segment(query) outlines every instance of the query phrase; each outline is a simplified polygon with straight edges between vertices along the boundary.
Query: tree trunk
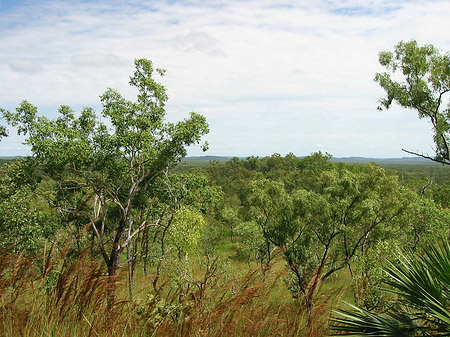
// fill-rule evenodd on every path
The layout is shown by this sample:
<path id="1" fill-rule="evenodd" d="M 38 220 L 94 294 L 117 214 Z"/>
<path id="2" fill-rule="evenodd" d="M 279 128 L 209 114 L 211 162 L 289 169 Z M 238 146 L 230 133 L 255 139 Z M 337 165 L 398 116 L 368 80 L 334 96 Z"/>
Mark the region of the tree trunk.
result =
<path id="1" fill-rule="evenodd" d="M 312 324 L 313 322 L 314 299 L 315 291 L 317 287 L 318 283 L 318 276 L 317 274 L 313 276 L 315 278 L 312 280 L 312 284 L 309 285 L 311 286 L 307 288 L 307 292 L 305 295 L 305 299 L 307 310 L 307 328 L 309 333 L 310 333 L 313 326 Z"/>
<path id="2" fill-rule="evenodd" d="M 147 277 L 148 275 L 147 265 L 148 263 L 148 229 L 145 229 L 142 236 L 141 247 L 141 256 L 143 259 L 143 266 L 144 276 Z"/>
<path id="3" fill-rule="evenodd" d="M 132 289 L 133 283 L 133 270 L 132 261 L 130 261 L 131 257 L 130 250 L 130 244 L 128 244 L 127 247 L 127 257 L 128 275 L 128 285 L 129 299 L 131 303 L 133 299 L 133 293 Z"/>
<path id="4" fill-rule="evenodd" d="M 107 290 L 107 305 L 108 311 L 112 310 L 115 303 L 116 293 L 116 277 L 118 272 L 119 266 L 119 258 L 120 254 L 118 248 L 114 247 L 108 262 L 107 264 L 108 272 L 108 282 L 109 284 Z"/>

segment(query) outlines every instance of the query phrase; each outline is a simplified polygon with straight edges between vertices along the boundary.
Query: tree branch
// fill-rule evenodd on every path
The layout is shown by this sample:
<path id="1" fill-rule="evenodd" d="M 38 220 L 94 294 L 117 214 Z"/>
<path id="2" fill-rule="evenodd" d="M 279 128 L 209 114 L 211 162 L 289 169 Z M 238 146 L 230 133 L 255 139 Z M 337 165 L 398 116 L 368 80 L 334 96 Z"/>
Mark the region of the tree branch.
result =
<path id="1" fill-rule="evenodd" d="M 448 161 L 438 159 L 431 157 L 427 155 L 416 153 L 418 152 L 414 152 L 404 149 L 401 150 L 403 151 L 410 154 L 434 161 L 435 162 L 445 165 L 450 165 L 450 162 Z"/>
<path id="2" fill-rule="evenodd" d="M 147 222 L 146 220 L 132 233 L 130 235 L 120 246 L 120 250 L 124 249 L 129 243 L 132 239 L 135 236 L 145 229 L 152 226 L 158 226 L 161 219 L 158 219 L 155 223 L 147 224 Z"/>

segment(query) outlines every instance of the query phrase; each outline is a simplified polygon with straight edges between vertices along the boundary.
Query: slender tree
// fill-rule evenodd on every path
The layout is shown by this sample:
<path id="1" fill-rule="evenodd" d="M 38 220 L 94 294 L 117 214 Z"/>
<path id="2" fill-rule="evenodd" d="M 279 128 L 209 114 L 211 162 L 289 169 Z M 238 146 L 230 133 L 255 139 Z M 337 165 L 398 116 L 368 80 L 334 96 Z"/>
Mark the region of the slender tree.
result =
<path id="1" fill-rule="evenodd" d="M 165 105 L 168 98 L 165 87 L 153 78 L 155 72 L 163 77 L 165 70 L 154 69 L 151 61 L 138 58 L 135 62 L 135 71 L 129 83 L 138 89 L 137 102 L 126 100 L 119 92 L 109 88 L 100 98 L 103 105 L 101 117 L 97 116 L 92 108 L 84 108 L 78 118 L 69 106 L 60 106 L 59 117 L 52 119 L 37 115 L 37 108 L 24 100 L 14 113 L 2 108 L 2 115 L 10 125 L 17 127 L 18 132 L 26 135 L 26 144 L 30 145 L 33 154 L 32 158 L 55 183 L 55 194 L 50 201 L 60 211 L 85 217 L 96 239 L 100 253 L 107 267 L 108 275 L 113 276 L 117 274 L 120 258 L 125 249 L 129 252 L 130 244 L 142 231 L 172 217 L 168 208 L 159 209 L 159 212 L 149 211 L 150 207 L 138 210 L 137 205 L 150 205 L 155 202 L 155 198 L 149 198 L 148 190 L 155 188 L 158 178 L 162 176 L 186 155 L 186 147 L 200 142 L 201 136 L 209 131 L 205 118 L 197 113 L 192 112 L 189 118 L 174 124 L 165 121 Z M 83 197 L 72 198 L 75 193 Z"/>
<path id="2" fill-rule="evenodd" d="M 382 51 L 379 55 L 379 63 L 386 68 L 387 72 L 375 74 L 375 80 L 386 92 L 386 98 L 382 98 L 379 109 L 390 108 L 394 101 L 403 107 L 416 110 L 420 118 L 425 118 L 429 120 L 433 128 L 433 135 L 437 154 L 433 157 L 426 154 L 404 150 L 405 152 L 417 155 L 450 166 L 450 102 L 447 95 L 450 90 L 450 53 L 442 54 L 432 45 L 419 46 L 415 40 L 407 42 L 401 42 L 396 45 L 394 52 Z M 399 76 L 403 77 L 403 81 L 393 80 Z"/>

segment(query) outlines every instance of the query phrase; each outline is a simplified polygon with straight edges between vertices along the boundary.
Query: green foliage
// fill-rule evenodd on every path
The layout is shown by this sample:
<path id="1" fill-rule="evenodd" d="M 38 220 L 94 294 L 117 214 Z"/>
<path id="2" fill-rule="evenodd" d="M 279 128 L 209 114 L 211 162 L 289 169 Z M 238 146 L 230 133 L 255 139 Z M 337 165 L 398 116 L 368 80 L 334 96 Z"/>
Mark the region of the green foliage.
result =
<path id="1" fill-rule="evenodd" d="M 4 249 L 7 248 L 14 252 L 25 252 L 28 254 L 35 254 L 39 252 L 43 245 L 45 238 L 51 237 L 55 230 L 55 225 L 53 217 L 48 213 L 46 213 L 36 207 L 37 203 L 34 192 L 37 186 L 39 180 L 35 173 L 33 163 L 29 159 L 25 158 L 16 160 L 6 165 L 0 166 L 0 235 L 2 239 L 0 241 L 0 248 Z"/>
<path id="2" fill-rule="evenodd" d="M 392 297 L 381 290 L 382 281 L 384 280 L 385 274 L 382 267 L 386 265 L 387 261 L 394 261 L 397 253 L 399 252 L 404 244 L 403 240 L 395 238 L 398 235 L 393 235 L 394 238 L 390 239 L 379 240 L 366 248 L 366 251 L 361 254 L 356 254 L 352 264 L 352 284 L 354 295 L 355 303 L 366 310 L 375 310 L 379 311 L 385 309 Z"/>
<path id="3" fill-rule="evenodd" d="M 1 125 L 0 126 L 0 141 L 1 139 L 1 138 L 9 136 L 8 135 L 8 133 L 6 127 L 5 127 Z"/>
<path id="4" fill-rule="evenodd" d="M 248 221 L 241 221 L 235 228 L 235 232 L 239 240 L 238 244 L 239 248 L 239 254 L 249 259 L 253 257 L 256 261 L 262 264 L 268 259 L 270 251 L 268 252 L 267 242 L 264 236 L 263 232 L 261 228 L 256 222 Z"/>
<path id="5" fill-rule="evenodd" d="M 379 63 L 386 68 L 388 72 L 376 74 L 375 80 L 386 91 L 387 97 L 380 100 L 382 107 L 389 108 L 394 101 L 403 107 L 416 110 L 421 118 L 429 119 L 433 127 L 436 150 L 435 160 L 444 164 L 450 164 L 449 140 L 450 134 L 450 105 L 445 106 L 444 95 L 450 91 L 450 57 L 448 53 L 443 55 L 432 45 L 419 46 L 415 40 L 407 42 L 401 42 L 396 45 L 394 52 L 382 51 L 379 55 Z M 404 79 L 403 82 L 393 80 L 399 71 Z"/>
<path id="6" fill-rule="evenodd" d="M 335 330 L 345 332 L 338 335 L 402 336 L 448 336 L 450 329 L 450 291 L 450 246 L 447 241 L 443 241 L 438 244 L 429 244 L 424 247 L 421 255 L 415 255 L 408 253 L 400 257 L 399 261 L 393 263 L 385 269 L 388 276 L 386 283 L 393 288 L 392 292 L 399 298 L 387 313 L 374 313 L 355 307 L 351 310 L 339 310 L 340 317 L 334 318 Z"/>
<path id="7" fill-rule="evenodd" d="M 290 288 L 296 290 L 295 296 L 302 294 L 313 297 L 316 286 L 339 270 L 349 265 L 357 252 L 366 250 L 372 243 L 384 237 L 396 218 L 404 211 L 409 201 L 408 193 L 400 187 L 395 176 L 388 175 L 384 170 L 372 164 L 364 166 L 348 166 L 337 164 L 320 172 L 314 177 L 307 180 L 309 189 L 298 188 L 292 192 L 288 192 L 282 182 L 267 180 L 258 180 L 251 183 L 247 201 L 248 217 L 259 225 L 266 240 L 283 251 L 288 266 L 293 276 Z"/>
<path id="8" fill-rule="evenodd" d="M 448 224 L 450 223 L 450 213 L 448 209 L 444 209 L 438 204 L 427 198 L 415 196 L 409 206 L 408 210 L 403 215 L 401 220 L 405 223 L 409 224 L 410 231 L 408 240 L 405 240 L 414 250 L 420 240 L 429 240 L 433 238 L 445 237 L 448 236 L 449 230 Z"/>
<path id="9" fill-rule="evenodd" d="M 433 187 L 431 190 L 432 197 L 435 202 L 440 204 L 443 207 L 448 209 L 450 206 L 450 180 L 449 180 L 445 182 L 442 182 Z"/>
<path id="10" fill-rule="evenodd" d="M 223 207 L 219 213 L 219 217 L 222 223 L 228 227 L 227 230 L 229 229 L 231 242 L 235 242 L 235 228 L 241 221 L 238 214 L 238 209 L 230 207 Z"/>
<path id="11" fill-rule="evenodd" d="M 137 316 L 145 322 L 145 326 L 148 331 L 153 331 L 158 328 L 161 323 L 165 320 L 171 317 L 176 317 L 176 315 L 180 315 L 181 312 L 188 309 L 189 302 L 181 303 L 171 303 L 163 298 L 160 297 L 153 294 L 148 294 L 145 300 L 139 300 L 136 304 L 136 312 Z"/>
<path id="12" fill-rule="evenodd" d="M 25 101 L 13 112 L 2 109 L 2 116 L 23 135 L 33 151 L 32 157 L 0 166 L 0 248 L 11 247 L 17 252 L 42 253 L 44 239 L 57 237 L 67 242 L 67 250 L 52 244 L 39 268 L 45 270 L 39 290 L 46 299 L 58 294 L 68 294 L 78 287 L 87 294 L 98 296 L 92 303 L 92 311 L 104 301 L 110 318 L 114 313 L 114 289 L 106 288 L 112 279 L 118 288 L 127 285 L 131 304 L 122 334 L 139 321 L 153 334 L 164 325 L 176 327 L 170 334 L 186 335 L 186 331 L 210 333 L 195 327 L 196 322 L 204 321 L 202 329 L 218 318 L 219 336 L 225 330 L 223 319 L 231 325 L 238 321 L 249 335 L 265 334 L 257 329 L 248 330 L 248 321 L 270 322 L 268 312 L 278 313 L 278 319 L 263 325 L 278 331 L 278 324 L 286 315 L 286 332 L 296 335 L 303 334 L 303 327 L 293 331 L 291 322 L 302 320 L 312 336 L 313 316 L 321 313 L 319 292 L 321 284 L 334 288 L 330 275 L 340 277 L 338 271 L 349 270 L 357 304 L 365 308 L 342 312 L 347 320 L 345 329 L 359 335 L 362 323 L 366 333 L 381 331 L 400 336 L 415 333 L 423 326 L 446 330 L 448 292 L 446 280 L 435 278 L 438 273 L 448 275 L 445 260 L 434 251 L 419 261 L 428 270 L 420 276 L 420 268 L 412 262 L 420 258 L 410 255 L 397 258 L 398 246 L 420 252 L 422 240 L 448 236 L 447 171 L 438 171 L 425 166 L 396 175 L 373 164 L 351 165 L 331 162 L 331 155 L 319 152 L 303 158 L 290 154 L 265 157 L 233 158 L 225 163 L 213 162 L 206 170 L 173 170 L 186 153 L 186 147 L 198 143 L 209 128 L 203 116 L 194 113 L 179 123 L 165 122 L 166 88 L 153 77 L 165 75 L 163 70 L 155 69 L 149 60 L 135 60 L 136 70 L 129 82 L 138 90 L 137 101 L 130 101 L 113 89 L 107 89 L 101 97 L 101 117 L 90 107 L 78 113 L 63 105 L 55 119 L 39 116 L 36 107 Z M 430 118 L 435 129 L 439 151 L 436 160 L 445 162 L 448 131 L 448 110 L 441 107 L 447 84 L 447 56 L 442 56 L 432 47 L 419 47 L 413 42 L 399 44 L 395 53 L 380 53 L 380 62 L 390 71 L 375 78 L 389 95 L 380 104 L 388 109 L 393 102 L 419 110 L 420 116 Z M 379 289 L 388 260 L 392 263 L 386 270 L 395 280 L 388 285 L 397 291 L 388 296 Z M 103 256 L 110 278 L 95 263 L 83 265 L 83 250 L 89 258 Z M 253 261 L 260 265 L 239 284 L 230 282 L 240 269 L 254 266 Z M 265 310 L 244 306 L 266 289 L 260 303 L 267 305 Z M 280 266 L 280 254 L 287 267 L 287 273 L 272 275 Z M 128 265 L 128 282 L 124 282 L 118 266 Z M 280 303 L 303 303 L 282 313 Z M 391 80 L 400 69 L 406 79 L 404 83 Z M 72 293 L 77 309 L 82 313 L 81 296 Z M 289 301 L 289 292 L 279 280 L 282 276 L 292 295 L 301 301 Z M 74 275 L 62 284 L 64 268 Z M 134 284 L 132 279 L 141 276 L 141 265 L 144 276 L 142 284 Z M 389 301 L 396 296 L 404 299 L 390 308 Z M 385 314 L 369 313 L 366 309 L 389 310 Z M 240 259 L 225 259 L 237 255 L 248 259 L 248 266 Z M 437 316 L 436 321 L 425 314 L 424 307 Z M 86 280 L 76 273 L 86 267 Z M 52 259 L 63 268 L 51 269 Z M 6 129 L 0 126 L 0 137 L 6 136 Z M 254 275 L 263 278 L 252 284 Z M 140 286 L 143 293 L 131 293 Z M 426 259 L 434 261 L 434 271 Z M 57 229 L 54 213 L 60 221 Z M 219 279 L 224 285 L 217 289 Z M 98 245 L 90 246 L 94 238 Z"/>
<path id="13" fill-rule="evenodd" d="M 212 186 L 204 173 L 194 172 L 169 172 L 158 179 L 152 190 L 148 191 L 148 197 L 154 198 L 158 198 L 159 202 L 165 205 L 165 207 L 172 207 L 176 210 L 184 205 L 189 205 L 189 207 L 194 208 L 204 214 L 206 214 L 218 209 L 222 205 L 223 193 L 220 187 Z M 147 199 L 144 197 L 143 202 L 145 203 Z"/>
<path id="14" fill-rule="evenodd" d="M 36 107 L 24 100 L 14 113 L 3 109 L 2 114 L 10 125 L 17 127 L 18 132 L 27 135 L 26 143 L 31 146 L 34 164 L 42 168 L 46 176 L 53 180 L 55 190 L 51 198 L 52 205 L 60 211 L 71 214 L 71 220 L 90 224 L 92 232 L 97 239 L 99 249 L 111 275 L 117 272 L 120 255 L 141 231 L 149 226 L 164 223 L 177 208 L 154 204 L 159 200 L 151 190 L 161 190 L 161 178 L 186 155 L 186 147 L 200 142 L 201 137 L 209 131 L 205 118 L 193 111 L 188 119 L 175 123 L 165 122 L 165 105 L 168 98 L 165 87 L 153 78 L 155 72 L 162 76 L 165 71 L 154 69 L 151 61 L 138 58 L 135 62 L 135 72 L 130 78 L 130 84 L 138 89 L 137 102 L 129 101 L 116 91 L 110 88 L 100 97 L 103 107 L 100 118 L 92 108 L 84 108 L 78 117 L 70 107 L 64 105 L 59 108 L 59 117 L 52 119 L 38 115 Z"/>
<path id="15" fill-rule="evenodd" d="M 175 214 L 170 229 L 168 237 L 169 241 L 180 251 L 187 253 L 191 253 L 195 251 L 202 237 L 206 223 L 202 215 L 187 208 L 180 208 Z"/>

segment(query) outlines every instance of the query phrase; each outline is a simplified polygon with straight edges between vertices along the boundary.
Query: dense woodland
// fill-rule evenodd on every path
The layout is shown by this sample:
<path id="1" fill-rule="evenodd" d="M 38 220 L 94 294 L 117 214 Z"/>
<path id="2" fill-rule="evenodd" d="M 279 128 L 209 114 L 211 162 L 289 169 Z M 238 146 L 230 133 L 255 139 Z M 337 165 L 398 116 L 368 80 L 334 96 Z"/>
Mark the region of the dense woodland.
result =
<path id="1" fill-rule="evenodd" d="M 165 122 L 166 89 L 153 78 L 165 73 L 146 59 L 135 60 L 136 70 L 129 81 L 139 92 L 136 101 L 130 101 L 111 88 L 101 96 L 102 118 L 89 107 L 77 113 L 67 106 L 60 106 L 59 117 L 52 119 L 38 115 L 36 107 L 24 100 L 14 112 L 2 109 L 3 118 L 25 136 L 32 156 L 2 161 L 0 168 L 0 316 L 0 334 L 6 336 L 324 336 L 330 334 L 345 334 L 379 336 L 415 336 L 448 335 L 450 331 L 449 281 L 450 259 L 449 233 L 450 227 L 449 114 L 442 106 L 443 95 L 450 90 L 450 58 L 430 46 L 418 46 L 415 41 L 398 43 L 394 52 L 380 52 L 380 62 L 389 71 L 374 78 L 386 91 L 388 97 L 380 102 L 387 109 L 393 102 L 417 110 L 420 117 L 429 118 L 434 132 L 436 155 L 425 164 L 406 164 L 346 163 L 333 161 L 330 154 L 318 152 L 300 158 L 293 154 L 212 161 L 205 166 L 191 161 L 182 162 L 188 146 L 200 144 L 209 127 L 204 117 L 196 113 L 177 123 Z M 393 82 L 389 74 L 400 69 L 406 78 L 402 83 Z M 1 128 L 0 133 L 7 137 L 7 128 Z"/>

